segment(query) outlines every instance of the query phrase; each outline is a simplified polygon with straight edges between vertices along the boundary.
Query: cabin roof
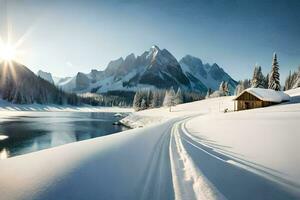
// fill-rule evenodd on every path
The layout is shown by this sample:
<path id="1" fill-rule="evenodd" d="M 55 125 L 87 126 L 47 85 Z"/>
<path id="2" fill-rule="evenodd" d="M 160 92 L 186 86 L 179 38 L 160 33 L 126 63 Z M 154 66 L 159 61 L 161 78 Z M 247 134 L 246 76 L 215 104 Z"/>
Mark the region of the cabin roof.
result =
<path id="1" fill-rule="evenodd" d="M 276 91 L 271 89 L 255 88 L 249 88 L 245 90 L 240 94 L 236 97 L 235 96 L 234 100 L 238 100 L 238 98 L 246 92 L 251 94 L 259 99 L 263 101 L 274 102 L 279 103 L 285 101 L 289 101 L 290 97 L 289 95 L 281 91 Z"/>

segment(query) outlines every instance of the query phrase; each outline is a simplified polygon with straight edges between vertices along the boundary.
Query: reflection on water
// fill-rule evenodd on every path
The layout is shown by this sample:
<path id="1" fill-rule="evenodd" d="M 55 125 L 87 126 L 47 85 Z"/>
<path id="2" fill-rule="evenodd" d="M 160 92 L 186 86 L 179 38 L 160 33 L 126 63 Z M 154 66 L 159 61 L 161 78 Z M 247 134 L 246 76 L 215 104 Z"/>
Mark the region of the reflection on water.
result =
<path id="1" fill-rule="evenodd" d="M 90 113 L 68 112 L 27 112 L 20 115 L 11 115 L 4 118 L 0 118 L 0 134 L 4 140 L 0 140 L 0 159 L 5 159 L 5 158 L 28 153 L 64 144 L 77 141 L 103 136 L 122 131 L 127 129 L 126 127 L 113 125 L 113 124 L 117 119 L 114 115 L 114 113 Z"/>

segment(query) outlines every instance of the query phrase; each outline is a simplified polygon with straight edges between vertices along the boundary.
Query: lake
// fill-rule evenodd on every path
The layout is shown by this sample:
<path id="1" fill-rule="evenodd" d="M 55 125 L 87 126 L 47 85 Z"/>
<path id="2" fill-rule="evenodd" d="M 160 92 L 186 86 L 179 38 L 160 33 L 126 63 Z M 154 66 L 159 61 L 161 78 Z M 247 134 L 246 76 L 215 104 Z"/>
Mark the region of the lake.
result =
<path id="1" fill-rule="evenodd" d="M 106 112 L 102 113 L 96 112 L 0 112 L 0 138 L 0 159 L 3 159 L 32 152 L 57 146 L 69 143 L 107 135 L 123 131 L 129 129 L 125 127 L 117 125 L 113 125 L 113 122 L 117 121 L 121 118 L 116 117 L 114 113 L 110 113 Z"/>

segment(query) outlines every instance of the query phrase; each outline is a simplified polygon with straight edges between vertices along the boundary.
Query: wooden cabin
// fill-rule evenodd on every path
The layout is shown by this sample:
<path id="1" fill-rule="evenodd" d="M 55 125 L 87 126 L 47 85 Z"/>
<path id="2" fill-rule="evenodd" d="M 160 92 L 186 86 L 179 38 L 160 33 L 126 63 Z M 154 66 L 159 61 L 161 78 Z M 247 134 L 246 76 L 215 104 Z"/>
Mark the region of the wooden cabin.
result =
<path id="1" fill-rule="evenodd" d="M 234 107 L 235 111 L 237 111 L 251 109 L 264 107 L 280 103 L 285 101 L 289 101 L 290 96 L 281 91 L 276 91 L 271 89 L 253 88 L 249 88 L 245 90 L 234 99 L 235 103 Z"/>

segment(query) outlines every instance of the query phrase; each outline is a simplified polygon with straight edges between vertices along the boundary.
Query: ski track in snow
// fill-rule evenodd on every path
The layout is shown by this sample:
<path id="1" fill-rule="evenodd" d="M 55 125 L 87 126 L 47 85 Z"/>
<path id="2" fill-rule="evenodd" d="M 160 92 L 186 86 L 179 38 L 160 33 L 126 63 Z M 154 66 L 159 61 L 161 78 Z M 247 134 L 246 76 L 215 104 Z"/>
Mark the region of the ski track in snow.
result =
<path id="1" fill-rule="evenodd" d="M 230 157 L 217 150 L 202 143 L 185 129 L 185 123 L 193 117 L 175 123 L 171 131 L 171 138 L 169 149 L 175 199 L 251 199 L 298 199 L 300 186 L 282 178 L 268 170 L 256 167 L 236 158 Z"/>
<path id="2" fill-rule="evenodd" d="M 183 122 L 176 122 L 172 129 L 171 136 L 171 140 L 169 150 L 171 161 L 172 170 L 173 184 L 175 195 L 175 199 L 226 199 L 201 173 L 195 165 L 192 159 L 188 154 L 183 145 L 179 133 L 179 128 Z"/>

